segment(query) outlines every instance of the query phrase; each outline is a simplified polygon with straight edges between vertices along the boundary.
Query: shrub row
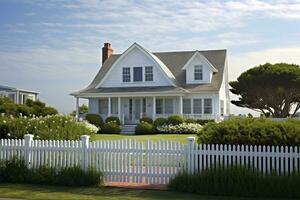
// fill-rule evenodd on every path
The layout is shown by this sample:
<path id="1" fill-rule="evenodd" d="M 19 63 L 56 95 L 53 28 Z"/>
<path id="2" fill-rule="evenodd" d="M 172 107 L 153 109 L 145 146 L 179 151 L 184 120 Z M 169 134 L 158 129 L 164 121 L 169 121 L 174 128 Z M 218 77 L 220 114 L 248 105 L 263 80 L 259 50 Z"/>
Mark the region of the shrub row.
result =
<path id="1" fill-rule="evenodd" d="M 120 120 L 119 118 L 114 116 L 110 116 L 105 119 L 105 124 L 101 116 L 98 114 L 88 113 L 90 114 L 86 114 L 85 119 L 92 124 L 93 124 L 101 129 L 100 130 L 99 133 L 110 134 L 120 134 L 121 130 L 120 125 Z"/>
<path id="2" fill-rule="evenodd" d="M 98 131 L 98 128 L 91 124 L 85 121 L 80 122 L 76 121 L 73 117 L 69 116 L 55 115 L 50 115 L 52 116 L 30 118 L 25 116 L 16 118 L 12 117 L 0 116 L 0 138 L 22 139 L 25 134 L 33 134 L 36 139 L 41 139 L 64 140 L 76 140 L 80 139 L 80 136 L 88 134 L 92 135 Z"/>
<path id="3" fill-rule="evenodd" d="M 212 167 L 194 175 L 182 174 L 177 175 L 169 184 L 169 189 L 176 191 L 194 193 L 205 195 L 239 196 L 244 197 L 284 197 L 295 198 L 300 197 L 300 192 L 299 188 L 300 182 L 300 174 L 293 174 L 290 176 L 281 176 L 276 174 L 264 175 L 257 171 L 240 166 L 230 166 L 226 167 Z"/>
<path id="4" fill-rule="evenodd" d="M 76 166 L 68 168 L 63 168 L 59 169 L 55 168 L 51 168 L 44 166 L 42 166 L 36 169 L 28 169 L 25 164 L 24 160 L 19 160 L 15 158 L 9 160 L 4 160 L 0 161 L 0 183 L 18 183 L 41 184 L 50 185 L 73 186 L 99 186 L 102 182 L 102 174 L 91 168 L 86 171 L 82 170 L 80 167 Z"/>
<path id="5" fill-rule="evenodd" d="M 198 143 L 221 144 L 233 144 L 256 145 L 275 145 L 300 146 L 300 120 L 289 120 L 280 122 L 272 121 L 268 119 L 262 118 L 234 118 L 229 120 L 223 121 L 219 123 L 209 123 L 199 132 L 198 137 Z"/>

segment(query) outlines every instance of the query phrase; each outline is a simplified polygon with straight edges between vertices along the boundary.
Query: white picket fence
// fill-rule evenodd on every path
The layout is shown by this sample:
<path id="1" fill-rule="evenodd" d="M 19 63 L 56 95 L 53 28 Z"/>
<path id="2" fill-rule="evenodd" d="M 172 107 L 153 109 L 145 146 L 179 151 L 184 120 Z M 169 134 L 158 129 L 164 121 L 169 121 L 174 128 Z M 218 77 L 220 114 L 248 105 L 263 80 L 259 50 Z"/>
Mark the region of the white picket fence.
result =
<path id="1" fill-rule="evenodd" d="M 91 167 L 103 173 L 105 181 L 118 182 L 126 182 L 154 184 L 167 184 L 171 178 L 180 172 L 196 173 L 204 169 L 214 166 L 225 166 L 237 164 L 253 169 L 257 169 L 266 174 L 268 173 L 275 172 L 281 175 L 288 175 L 294 172 L 300 173 L 300 156 L 299 147 L 248 146 L 230 145 L 197 145 L 194 138 L 189 136 L 187 144 L 171 141 L 156 141 L 138 142 L 134 140 L 125 140 L 99 141 L 89 142 L 89 136 L 82 136 L 81 141 L 63 141 L 33 140 L 33 135 L 25 135 L 24 139 L 20 140 L 6 139 L 2 139 L 0 145 L 0 159 L 9 159 L 13 157 L 24 158 L 29 168 L 35 168 L 46 165 L 50 167 L 61 167 L 80 166 L 85 170 Z"/>

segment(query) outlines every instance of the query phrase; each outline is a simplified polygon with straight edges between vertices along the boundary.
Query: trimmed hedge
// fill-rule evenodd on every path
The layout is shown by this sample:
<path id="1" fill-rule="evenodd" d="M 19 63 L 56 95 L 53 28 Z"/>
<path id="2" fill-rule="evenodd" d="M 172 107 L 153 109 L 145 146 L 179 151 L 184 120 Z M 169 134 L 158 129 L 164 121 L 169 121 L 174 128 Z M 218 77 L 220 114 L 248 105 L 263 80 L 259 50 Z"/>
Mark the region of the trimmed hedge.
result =
<path id="1" fill-rule="evenodd" d="M 77 166 L 66 168 L 51 168 L 46 166 L 42 166 L 38 168 L 28 169 L 26 165 L 24 160 L 20 160 L 15 158 L 10 159 L 12 160 L 4 160 L 0 161 L 0 183 L 20 183 L 39 184 L 50 185 L 73 186 L 98 186 L 102 184 L 103 179 L 101 173 L 91 168 L 86 171 L 82 170 L 79 166 Z"/>
<path id="2" fill-rule="evenodd" d="M 184 121 L 183 117 L 179 115 L 172 115 L 167 118 L 167 123 L 171 125 L 178 125 L 183 123 Z"/>
<path id="3" fill-rule="evenodd" d="M 136 126 L 135 130 L 135 134 L 137 135 L 141 135 L 146 134 L 144 135 L 154 134 L 154 128 L 153 124 L 146 122 L 142 121 L 141 123 Z"/>
<path id="4" fill-rule="evenodd" d="M 152 124 L 153 124 L 153 122 L 152 118 L 146 117 L 144 117 L 140 119 L 140 124 L 142 122 L 146 122 Z"/>
<path id="5" fill-rule="evenodd" d="M 300 174 L 282 175 L 278 175 L 275 173 L 266 175 L 262 175 L 262 173 L 255 170 L 246 168 L 241 166 L 236 166 L 218 167 L 214 166 L 199 173 L 191 175 L 185 174 L 180 174 L 170 181 L 169 188 L 170 190 L 184 192 L 195 193 L 203 195 L 237 196 L 242 197 L 271 197 L 300 198 L 300 193 L 299 187 L 300 183 Z"/>
<path id="6" fill-rule="evenodd" d="M 113 121 L 117 123 L 118 125 L 122 124 L 120 123 L 120 119 L 118 117 L 114 116 L 109 116 L 111 117 L 107 117 L 105 121 L 105 123 L 112 122 Z"/>
<path id="7" fill-rule="evenodd" d="M 196 122 L 197 123 L 201 125 L 205 125 L 207 123 L 212 122 L 216 122 L 212 119 L 205 119 L 207 120 L 203 119 L 197 119 Z"/>
<path id="8" fill-rule="evenodd" d="M 102 127 L 102 126 L 104 123 L 102 117 L 98 114 L 89 113 L 85 115 L 85 119 L 90 123 L 98 127 Z"/>
<path id="9" fill-rule="evenodd" d="M 110 121 L 110 122 L 104 124 L 102 129 L 102 133 L 105 134 L 120 134 L 121 130 L 120 126 L 114 121 Z"/>
<path id="10" fill-rule="evenodd" d="M 154 124 L 155 128 L 156 128 L 163 125 L 167 124 L 167 119 L 165 118 L 156 118 L 154 122 Z"/>
<path id="11" fill-rule="evenodd" d="M 232 119 L 223 121 L 219 123 L 211 122 L 205 125 L 201 131 L 198 135 L 198 143 L 219 144 L 233 144 L 256 145 L 277 145 L 296 146 L 300 145 L 300 120 L 290 120 L 278 122 L 263 118 L 234 118 Z"/>

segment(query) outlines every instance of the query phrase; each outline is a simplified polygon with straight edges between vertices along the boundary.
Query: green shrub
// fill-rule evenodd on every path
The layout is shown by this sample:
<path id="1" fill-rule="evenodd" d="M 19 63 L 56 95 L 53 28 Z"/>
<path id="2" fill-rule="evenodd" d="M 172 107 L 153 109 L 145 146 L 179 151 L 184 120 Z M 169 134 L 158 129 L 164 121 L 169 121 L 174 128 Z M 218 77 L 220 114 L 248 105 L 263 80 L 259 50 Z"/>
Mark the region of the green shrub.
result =
<path id="1" fill-rule="evenodd" d="M 205 125 L 205 124 L 210 122 L 214 122 L 214 120 L 212 119 L 197 119 L 196 122 L 197 123 L 201 125 Z"/>
<path id="2" fill-rule="evenodd" d="M 26 164 L 24 160 L 20 160 L 15 157 L 11 158 L 13 159 L 7 160 L 3 160 L 1 161 L 1 165 L 0 176 L 0 180 L 3 182 L 23 183 L 25 182 L 28 174 L 28 170 Z"/>
<path id="3" fill-rule="evenodd" d="M 0 183 L 20 183 L 41 184 L 50 185 L 73 186 L 99 186 L 103 181 L 102 177 L 102 173 L 98 172 L 90 167 L 87 171 L 82 170 L 79 166 L 75 166 L 66 168 L 50 168 L 46 166 L 42 166 L 36 169 L 34 168 L 28 169 L 23 159 L 21 160 L 15 158 L 15 157 L 9 160 L 5 160 L 0 161 Z"/>
<path id="4" fill-rule="evenodd" d="M 141 123 L 136 126 L 135 130 L 135 134 L 138 135 L 145 135 L 154 134 L 154 128 L 153 124 L 146 122 L 142 121 Z"/>
<path id="5" fill-rule="evenodd" d="M 188 118 L 184 120 L 186 124 L 187 123 L 197 123 L 197 121 L 196 120 L 191 118 Z"/>
<path id="6" fill-rule="evenodd" d="M 76 166 L 75 167 L 67 168 L 63 168 L 57 173 L 57 177 L 56 181 L 59 185 L 70 186 L 99 186 L 103 182 L 101 173 L 98 172 L 92 168 L 90 168 L 86 171 L 82 170 L 80 167 Z"/>
<path id="7" fill-rule="evenodd" d="M 120 134 L 121 130 L 120 126 L 114 121 L 112 121 L 104 124 L 102 129 L 102 133 L 107 134 Z"/>
<path id="8" fill-rule="evenodd" d="M 234 118 L 229 120 L 223 121 L 219 123 L 209 123 L 204 126 L 202 130 L 198 135 L 198 143 L 223 144 L 233 144 L 256 145 L 267 145 L 300 146 L 300 121 L 296 120 L 289 120 L 280 122 L 272 121 L 268 119 L 262 118 Z"/>
<path id="9" fill-rule="evenodd" d="M 103 121 L 102 117 L 98 114 L 88 113 L 87 115 L 86 113 L 85 119 L 90 123 L 98 127 L 102 127 L 103 123 Z"/>
<path id="10" fill-rule="evenodd" d="M 144 117 L 140 119 L 140 124 L 142 122 L 146 122 L 152 124 L 153 124 L 153 122 L 152 118 L 146 117 Z"/>
<path id="11" fill-rule="evenodd" d="M 184 118 L 183 120 L 182 116 L 178 115 L 172 115 L 168 117 L 167 122 L 168 124 L 173 125 L 178 125 L 184 122 Z"/>
<path id="12" fill-rule="evenodd" d="M 114 121 L 115 122 L 119 125 L 121 124 L 120 121 L 120 119 L 119 118 L 114 116 L 109 116 L 111 117 L 107 117 L 105 121 L 105 123 L 106 123 Z"/>
<path id="13" fill-rule="evenodd" d="M 98 129 L 97 127 L 85 121 L 79 122 L 77 120 L 70 116 L 54 115 L 36 118 L 30 118 L 25 116 L 16 118 L 12 117 L 6 117 L 0 115 L 0 137 L 3 138 L 19 139 L 23 139 L 25 134 L 34 134 L 35 139 L 52 140 L 76 140 L 80 139 L 80 136 L 87 134 L 91 135 L 97 133 Z"/>
<path id="14" fill-rule="evenodd" d="M 299 188 L 300 182 L 300 174 L 284 175 L 277 175 L 276 173 L 265 175 L 257 171 L 240 166 L 218 167 L 214 166 L 192 175 L 185 174 L 185 173 L 177 175 L 174 179 L 170 181 L 169 188 L 174 191 L 197 193 L 203 195 L 216 195 L 229 196 L 252 197 L 271 197 L 300 198 L 300 192 Z"/>
<path id="15" fill-rule="evenodd" d="M 154 124 L 155 128 L 156 128 L 163 125 L 167 124 L 167 119 L 165 118 L 156 118 L 154 122 Z"/>

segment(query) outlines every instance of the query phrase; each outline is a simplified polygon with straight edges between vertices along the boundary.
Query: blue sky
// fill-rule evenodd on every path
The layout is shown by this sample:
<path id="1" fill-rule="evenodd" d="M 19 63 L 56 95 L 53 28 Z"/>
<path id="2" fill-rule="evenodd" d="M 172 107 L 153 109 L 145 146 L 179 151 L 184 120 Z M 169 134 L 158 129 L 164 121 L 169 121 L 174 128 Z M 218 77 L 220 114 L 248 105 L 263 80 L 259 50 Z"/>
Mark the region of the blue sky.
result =
<path id="1" fill-rule="evenodd" d="M 0 84 L 41 91 L 40 98 L 49 104 L 56 107 L 62 112 L 67 113 L 74 109 L 75 100 L 68 94 L 89 84 L 100 67 L 101 54 L 101 48 L 104 42 L 110 42 L 116 53 L 121 53 L 133 43 L 137 42 L 150 51 L 163 51 L 217 49 L 228 49 L 229 75 L 229 80 L 235 80 L 241 72 L 253 66 L 267 62 L 286 62 L 300 64 L 300 1 L 289 1 L 285 0 L 271 1 L 260 1 L 256 0 L 242 1 L 177 1 L 171 0 L 159 1 L 81 0 L 0 0 Z M 232 107 L 232 112 L 237 113 L 248 113 L 249 110 Z"/>

